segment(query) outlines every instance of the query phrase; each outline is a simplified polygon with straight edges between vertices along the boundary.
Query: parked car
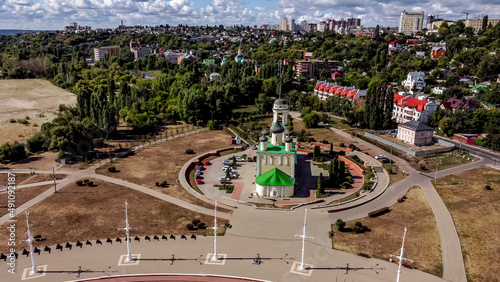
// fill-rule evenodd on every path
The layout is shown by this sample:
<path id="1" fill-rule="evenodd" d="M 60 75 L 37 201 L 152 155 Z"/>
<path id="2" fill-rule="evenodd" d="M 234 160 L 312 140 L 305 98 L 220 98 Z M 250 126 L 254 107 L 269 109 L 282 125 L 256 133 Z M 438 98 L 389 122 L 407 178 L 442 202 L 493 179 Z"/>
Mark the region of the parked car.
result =
<path id="1" fill-rule="evenodd" d="M 199 179 L 196 179 L 196 183 L 199 184 L 204 184 L 203 180 Z"/>
<path id="2" fill-rule="evenodd" d="M 379 155 L 374 158 L 378 160 L 381 159 L 385 159 L 387 158 L 383 155 Z"/>
<path id="3" fill-rule="evenodd" d="M 242 157 L 238 156 L 237 158 L 236 156 L 236 161 L 242 162 L 245 161 Z"/>
<path id="4" fill-rule="evenodd" d="M 229 166 L 233 165 L 233 162 L 230 160 L 225 160 L 224 159 L 223 164 Z"/>
<path id="5" fill-rule="evenodd" d="M 250 157 L 247 157 L 247 162 L 251 162 L 254 160 Z"/>
<path id="6" fill-rule="evenodd" d="M 195 173 L 195 177 L 199 177 L 201 175 L 201 171 L 197 170 Z"/>
<path id="7" fill-rule="evenodd" d="M 219 182 L 222 183 L 230 183 L 230 179 L 223 176 L 221 177 L 219 177 Z"/>
<path id="8" fill-rule="evenodd" d="M 205 166 L 210 165 L 211 165 L 211 162 L 207 161 L 205 161 L 204 164 Z"/>
<path id="9" fill-rule="evenodd" d="M 239 174 L 234 171 L 231 171 L 229 175 L 230 178 L 238 178 Z"/>
<path id="10" fill-rule="evenodd" d="M 254 150 L 257 150 L 258 146 L 257 148 L 257 145 L 253 144 L 252 146 L 251 144 L 251 148 Z"/>
<path id="11" fill-rule="evenodd" d="M 257 156 L 253 156 L 253 160 L 254 162 L 257 161 Z"/>

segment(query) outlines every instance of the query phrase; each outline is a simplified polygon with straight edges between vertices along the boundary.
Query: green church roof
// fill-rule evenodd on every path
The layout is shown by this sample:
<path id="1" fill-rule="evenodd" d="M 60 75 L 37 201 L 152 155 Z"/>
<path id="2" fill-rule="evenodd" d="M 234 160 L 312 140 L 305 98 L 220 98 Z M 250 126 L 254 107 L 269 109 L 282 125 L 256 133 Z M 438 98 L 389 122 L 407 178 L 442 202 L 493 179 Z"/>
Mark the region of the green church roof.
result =
<path id="1" fill-rule="evenodd" d="M 293 186 L 295 182 L 295 179 L 288 175 L 284 172 L 277 168 L 274 168 L 259 176 L 255 180 L 257 184 L 265 186 L 267 185 L 272 186 Z"/>
<path id="2" fill-rule="evenodd" d="M 267 145 L 267 149 L 266 151 L 262 151 L 260 143 L 258 147 L 257 153 L 265 153 L 284 154 L 295 154 L 297 153 L 294 142 L 292 145 L 291 151 L 286 151 L 285 146 L 285 144 L 279 145 L 274 145 L 270 142 L 268 142 Z"/>

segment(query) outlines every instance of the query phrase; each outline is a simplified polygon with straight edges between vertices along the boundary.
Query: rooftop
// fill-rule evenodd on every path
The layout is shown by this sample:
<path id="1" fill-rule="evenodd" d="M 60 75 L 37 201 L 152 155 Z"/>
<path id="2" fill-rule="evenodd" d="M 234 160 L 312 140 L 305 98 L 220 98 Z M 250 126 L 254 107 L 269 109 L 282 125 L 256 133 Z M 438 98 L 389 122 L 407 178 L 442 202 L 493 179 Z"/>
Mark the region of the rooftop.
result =
<path id="1" fill-rule="evenodd" d="M 260 185 L 279 186 L 293 186 L 295 183 L 295 179 L 277 168 L 275 168 L 268 171 L 257 177 L 256 178 L 255 182 Z"/>
<path id="2" fill-rule="evenodd" d="M 285 150 L 285 146 L 284 144 L 280 145 L 274 145 L 270 142 L 268 142 L 267 145 L 267 149 L 266 151 L 262 151 L 260 147 L 260 144 L 257 153 L 269 153 L 288 154 L 296 154 L 295 144 L 293 142 L 291 151 L 287 151 Z"/>

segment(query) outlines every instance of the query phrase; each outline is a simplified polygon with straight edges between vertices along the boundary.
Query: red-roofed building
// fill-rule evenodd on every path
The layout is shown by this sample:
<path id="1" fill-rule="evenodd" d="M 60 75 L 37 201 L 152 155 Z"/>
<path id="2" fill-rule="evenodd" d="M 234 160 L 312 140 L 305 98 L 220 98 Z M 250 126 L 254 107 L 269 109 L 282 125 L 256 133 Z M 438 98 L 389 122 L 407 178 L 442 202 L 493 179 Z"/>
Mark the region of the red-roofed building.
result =
<path id="1" fill-rule="evenodd" d="M 314 89 L 314 94 L 318 96 L 322 100 L 327 100 L 328 97 L 337 95 L 341 95 L 350 100 L 353 101 L 357 99 L 363 99 L 366 95 L 366 90 L 358 90 L 353 87 L 348 87 L 340 86 L 334 83 L 329 83 L 322 81 L 318 81 Z"/>
<path id="2" fill-rule="evenodd" d="M 476 108 L 476 104 L 474 100 L 466 99 L 461 99 L 451 98 L 447 101 L 442 103 L 440 107 L 441 108 L 446 110 L 450 110 L 454 112 L 457 111 L 464 111 L 462 112 L 468 113 L 473 112 Z"/>
<path id="3" fill-rule="evenodd" d="M 428 123 L 432 114 L 437 110 L 438 105 L 433 101 L 424 100 L 424 97 L 418 99 L 411 96 L 405 96 L 397 94 L 394 94 L 394 98 L 393 119 L 398 123 L 404 123 L 412 120 L 424 123 Z"/>

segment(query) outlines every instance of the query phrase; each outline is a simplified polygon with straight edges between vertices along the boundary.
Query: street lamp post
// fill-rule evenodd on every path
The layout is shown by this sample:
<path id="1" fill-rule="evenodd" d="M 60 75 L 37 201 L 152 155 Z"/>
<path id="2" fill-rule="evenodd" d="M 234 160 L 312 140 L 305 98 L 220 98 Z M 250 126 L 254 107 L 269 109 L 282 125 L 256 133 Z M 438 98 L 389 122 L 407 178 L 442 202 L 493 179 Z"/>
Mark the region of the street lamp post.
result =
<path id="1" fill-rule="evenodd" d="M 39 272 L 36 266 L 33 249 L 33 244 L 31 243 L 35 240 L 34 239 L 31 235 L 30 229 L 29 226 L 29 214 L 30 213 L 26 212 L 26 218 L 27 228 L 28 238 L 26 241 L 28 242 L 30 249 L 30 254 L 32 265 L 32 274 L 35 274 Z"/>

